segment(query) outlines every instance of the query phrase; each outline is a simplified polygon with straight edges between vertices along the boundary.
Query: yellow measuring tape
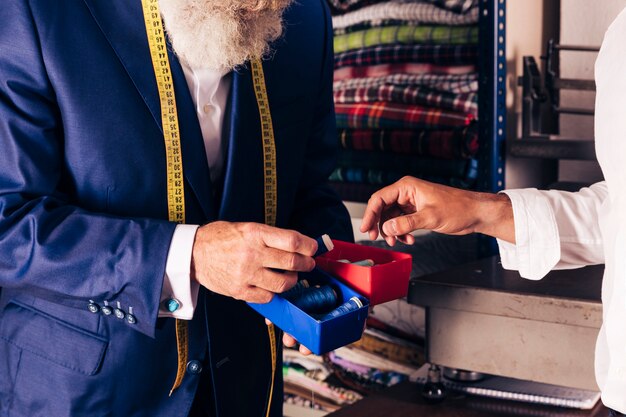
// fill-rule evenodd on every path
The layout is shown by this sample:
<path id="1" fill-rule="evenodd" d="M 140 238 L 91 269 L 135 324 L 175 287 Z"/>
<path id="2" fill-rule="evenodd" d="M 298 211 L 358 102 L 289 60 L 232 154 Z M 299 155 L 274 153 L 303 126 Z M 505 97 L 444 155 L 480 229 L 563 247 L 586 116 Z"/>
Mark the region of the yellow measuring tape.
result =
<path id="1" fill-rule="evenodd" d="M 263 152 L 264 188 L 265 223 L 274 227 L 276 223 L 277 203 L 277 170 L 275 140 L 272 121 L 266 87 L 263 69 L 261 61 L 254 58 L 251 62 L 251 69 L 255 94 L 260 116 L 262 132 Z M 270 387 L 268 395 L 266 416 L 269 416 L 270 412 L 273 393 L 277 362 L 277 351 L 275 331 L 274 325 L 269 325 L 268 330 L 271 358 L 271 378 Z"/>
<path id="2" fill-rule="evenodd" d="M 172 75 L 168 57 L 165 36 L 159 8 L 158 0 L 142 0 L 142 5 L 149 46 L 160 98 L 161 116 L 166 155 L 168 215 L 169 221 L 180 223 L 185 223 L 185 212 L 182 157 L 177 109 Z M 188 322 L 176 319 L 176 331 L 178 358 L 177 373 L 170 395 L 179 387 L 182 382 L 188 357 Z"/>
<path id="3" fill-rule="evenodd" d="M 172 76 L 166 46 L 165 36 L 159 8 L 158 0 L 142 0 L 142 5 L 149 46 L 160 98 L 162 122 L 166 153 L 168 215 L 170 222 L 185 223 L 185 212 L 182 157 L 177 110 Z M 276 225 L 277 201 L 277 174 L 275 141 L 273 127 L 262 64 L 260 60 L 254 58 L 251 62 L 251 67 L 255 93 L 260 115 L 262 132 L 263 154 L 265 224 Z M 176 328 L 178 359 L 177 375 L 170 394 L 179 387 L 182 382 L 188 357 L 188 321 L 176 320 Z M 266 413 L 269 417 L 276 373 L 277 359 L 276 332 L 271 324 L 268 328 L 271 356 L 271 378 Z"/>

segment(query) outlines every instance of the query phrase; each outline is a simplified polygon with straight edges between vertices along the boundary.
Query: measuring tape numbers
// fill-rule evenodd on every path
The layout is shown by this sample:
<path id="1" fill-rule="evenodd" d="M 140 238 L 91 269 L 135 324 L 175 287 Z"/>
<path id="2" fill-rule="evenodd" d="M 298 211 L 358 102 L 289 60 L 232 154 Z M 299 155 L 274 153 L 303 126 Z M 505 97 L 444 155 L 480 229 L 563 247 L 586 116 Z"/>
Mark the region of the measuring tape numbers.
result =
<path id="1" fill-rule="evenodd" d="M 263 151 L 264 193 L 264 208 L 265 224 L 272 226 L 276 226 L 277 206 L 277 169 L 275 139 L 267 92 L 262 64 L 259 59 L 254 59 L 250 61 L 253 81 L 253 86 L 260 115 L 262 135 Z M 267 402 L 266 417 L 270 414 L 277 363 L 277 349 L 276 332 L 273 324 L 268 326 L 268 334 L 270 346 L 271 364 L 271 379 Z"/>
<path id="2" fill-rule="evenodd" d="M 151 57 L 159 94 L 163 134 L 166 156 L 167 195 L 168 217 L 169 221 L 180 223 L 185 223 L 185 212 L 183 172 L 183 167 L 178 116 L 172 74 L 168 56 L 164 29 L 162 23 L 158 0 L 142 0 L 142 6 Z M 188 325 L 187 321 L 176 319 L 177 359 L 177 375 L 169 396 L 179 387 L 182 382 L 188 357 Z"/>
<path id="3" fill-rule="evenodd" d="M 168 217 L 171 222 L 185 223 L 185 212 L 182 157 L 177 109 L 172 75 L 167 52 L 166 37 L 157 0 L 142 0 L 142 7 L 152 61 L 160 98 L 161 114 L 166 154 Z M 251 65 L 253 84 L 261 122 L 263 158 L 264 196 L 264 219 L 266 224 L 275 226 L 277 213 L 277 171 L 275 139 L 263 69 L 261 61 L 253 58 Z M 188 322 L 176 319 L 176 328 L 178 360 L 177 373 L 170 395 L 181 385 L 183 379 L 188 358 Z M 273 325 L 269 325 L 268 331 L 271 359 L 271 379 L 267 403 L 266 415 L 269 416 L 271 407 L 277 363 L 277 350 L 276 331 Z"/>

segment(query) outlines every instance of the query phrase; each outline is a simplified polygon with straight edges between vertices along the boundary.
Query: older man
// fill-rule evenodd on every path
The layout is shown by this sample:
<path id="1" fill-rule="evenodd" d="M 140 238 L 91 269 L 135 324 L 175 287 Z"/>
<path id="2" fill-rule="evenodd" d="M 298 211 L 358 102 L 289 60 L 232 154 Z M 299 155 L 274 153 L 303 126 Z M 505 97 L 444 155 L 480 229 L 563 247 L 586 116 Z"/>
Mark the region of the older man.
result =
<path id="1" fill-rule="evenodd" d="M 289 4 L 289 0 L 160 0 L 161 13 L 167 37 L 154 40 L 167 47 L 176 107 L 163 116 L 163 84 L 158 87 L 159 68 L 151 61 L 160 44 L 149 44 L 147 33 L 162 22 L 151 22 L 141 0 L 7 0 L 0 11 L 0 203 L 0 416 L 24 417 L 103 416 L 282 416 L 282 386 L 279 367 L 273 381 L 270 337 L 265 322 L 243 302 L 264 302 L 294 284 L 297 272 L 312 269 L 316 243 L 309 237 L 327 233 L 342 239 L 351 239 L 348 216 L 339 199 L 323 185 L 332 168 L 336 141 L 332 101 L 332 35 L 328 11 L 321 0 Z M 164 145 L 171 122 L 177 121 L 183 169 L 172 169 L 166 159 L 173 151 Z M 260 124 L 258 92 L 263 83 L 267 91 L 274 135 L 267 136 L 268 123 Z M 265 165 L 266 141 L 274 139 L 276 164 Z M 252 77 L 250 61 L 263 57 L 264 77 Z M 169 221 L 172 211 L 184 208 L 186 225 Z M 275 204 L 276 228 L 262 224 Z M 170 197 L 184 191 L 184 205 L 169 205 Z M 169 188 L 171 181 L 183 177 L 183 191 Z M 264 174 L 277 180 L 268 194 Z"/>

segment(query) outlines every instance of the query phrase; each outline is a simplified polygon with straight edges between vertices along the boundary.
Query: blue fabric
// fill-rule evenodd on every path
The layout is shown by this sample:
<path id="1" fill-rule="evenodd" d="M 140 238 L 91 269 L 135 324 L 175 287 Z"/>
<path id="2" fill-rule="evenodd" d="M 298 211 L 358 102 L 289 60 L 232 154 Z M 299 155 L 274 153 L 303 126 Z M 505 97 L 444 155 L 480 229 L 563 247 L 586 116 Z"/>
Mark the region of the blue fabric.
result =
<path id="1" fill-rule="evenodd" d="M 80 1 L 7 0 L 0 11 L 0 185 L 0 416 L 24 417 L 105 416 L 186 416 L 201 377 L 211 376 L 217 416 L 260 416 L 264 410 L 270 375 L 269 347 L 264 320 L 244 303 L 202 290 L 194 318 L 190 323 L 189 358 L 202 361 L 204 371 L 199 375 L 186 375 L 181 387 L 168 398 L 176 372 L 176 346 L 173 319 L 157 319 L 165 261 L 174 227 L 167 219 L 164 153 L 158 100 L 139 0 Z M 297 3 L 288 12 L 285 38 L 277 42 L 275 56 L 264 64 L 276 136 L 278 167 L 278 226 L 299 230 L 313 237 L 326 233 L 344 241 L 352 238 L 346 209 L 324 183 L 333 168 L 337 144 L 332 103 L 332 31 L 328 11 L 321 0 Z M 211 184 L 200 130 L 182 70 L 175 57 L 170 53 L 180 119 L 188 223 L 201 224 L 216 220 L 263 222 L 262 161 L 259 118 L 248 68 L 235 72 L 224 131 L 228 151 L 224 182 Z M 131 306 L 137 324 L 88 310 L 90 299 L 101 305 L 105 300 L 127 312 Z M 282 415 L 282 383 L 278 372 L 272 416 Z"/>

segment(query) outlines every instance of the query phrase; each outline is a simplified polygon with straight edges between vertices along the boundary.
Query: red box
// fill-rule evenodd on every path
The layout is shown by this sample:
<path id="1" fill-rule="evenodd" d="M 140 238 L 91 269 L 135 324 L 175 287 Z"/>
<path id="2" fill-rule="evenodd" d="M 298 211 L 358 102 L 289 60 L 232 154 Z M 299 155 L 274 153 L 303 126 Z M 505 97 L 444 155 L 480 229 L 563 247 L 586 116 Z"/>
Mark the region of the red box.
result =
<path id="1" fill-rule="evenodd" d="M 410 275 L 412 267 L 412 259 L 411 255 L 379 248 L 332 240 L 334 249 L 316 258 L 316 263 L 319 268 L 338 278 L 370 300 L 370 305 L 375 305 L 407 296 Z M 352 262 L 368 259 L 374 260 L 375 265 L 371 267 L 338 262 L 341 259 L 346 259 Z"/>

